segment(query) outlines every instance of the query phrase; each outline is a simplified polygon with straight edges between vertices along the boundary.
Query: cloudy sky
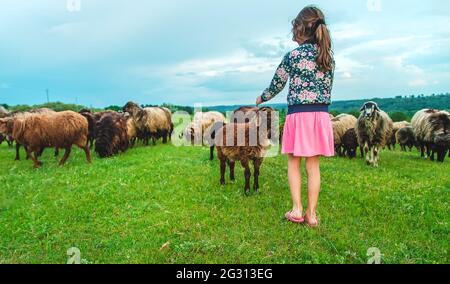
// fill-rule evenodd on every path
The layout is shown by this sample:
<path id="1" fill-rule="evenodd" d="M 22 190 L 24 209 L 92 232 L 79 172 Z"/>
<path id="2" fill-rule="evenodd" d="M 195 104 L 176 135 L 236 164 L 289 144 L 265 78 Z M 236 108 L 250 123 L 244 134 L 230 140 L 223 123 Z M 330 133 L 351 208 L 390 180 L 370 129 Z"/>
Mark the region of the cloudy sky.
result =
<path id="1" fill-rule="evenodd" d="M 165 102 L 185 105 L 249 104 L 268 86 L 274 71 L 284 54 L 295 47 L 290 34 L 290 22 L 305 5 L 316 4 L 325 12 L 332 34 L 337 65 L 333 96 L 335 100 L 380 97 L 450 91 L 450 5 L 448 0 L 404 0 L 400 1 L 370 0 L 311 1 L 287 0 L 113 0 L 77 0 L 69 6 L 66 0 L 0 0 L 0 102 L 11 104 L 30 104 L 46 102 L 45 89 L 49 89 L 50 100 L 101 107 L 113 104 L 123 104 L 131 99 L 140 103 L 159 104 Z M 283 103 L 286 99 L 283 92 L 274 101 Z"/>

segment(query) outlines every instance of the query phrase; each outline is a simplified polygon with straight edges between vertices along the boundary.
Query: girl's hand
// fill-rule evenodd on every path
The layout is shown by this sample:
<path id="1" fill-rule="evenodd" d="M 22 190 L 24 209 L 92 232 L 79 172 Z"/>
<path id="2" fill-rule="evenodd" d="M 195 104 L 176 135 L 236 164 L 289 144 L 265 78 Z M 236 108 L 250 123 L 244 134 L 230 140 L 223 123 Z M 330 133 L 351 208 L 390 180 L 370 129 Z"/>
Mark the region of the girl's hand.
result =
<path id="1" fill-rule="evenodd" d="M 260 95 L 256 100 L 256 106 L 258 106 L 263 103 L 263 101 Z"/>

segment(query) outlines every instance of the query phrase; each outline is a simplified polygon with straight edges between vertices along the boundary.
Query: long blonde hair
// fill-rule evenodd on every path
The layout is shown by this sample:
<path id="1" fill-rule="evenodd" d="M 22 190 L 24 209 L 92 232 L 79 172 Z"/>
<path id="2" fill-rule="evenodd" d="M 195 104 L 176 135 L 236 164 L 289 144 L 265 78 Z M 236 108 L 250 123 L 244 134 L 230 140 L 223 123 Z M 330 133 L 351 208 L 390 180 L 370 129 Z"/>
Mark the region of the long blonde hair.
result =
<path id="1" fill-rule="evenodd" d="M 325 71 L 330 71 L 334 68 L 333 63 L 333 59 L 332 42 L 330 34 L 325 21 L 325 17 L 322 11 L 318 8 L 314 6 L 308 6 L 301 10 L 297 17 L 292 22 L 292 26 L 293 40 L 300 44 L 305 43 L 313 43 L 318 45 L 318 54 L 316 62 L 321 69 Z"/>

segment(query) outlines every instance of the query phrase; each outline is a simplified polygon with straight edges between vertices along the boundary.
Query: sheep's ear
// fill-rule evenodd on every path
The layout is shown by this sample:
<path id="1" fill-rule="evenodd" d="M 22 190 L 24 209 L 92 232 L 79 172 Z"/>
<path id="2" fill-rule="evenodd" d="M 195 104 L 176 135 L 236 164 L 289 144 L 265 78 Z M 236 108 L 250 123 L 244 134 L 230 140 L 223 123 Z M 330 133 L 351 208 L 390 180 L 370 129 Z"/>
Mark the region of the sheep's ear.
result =
<path id="1" fill-rule="evenodd" d="M 380 109 L 377 104 L 373 105 L 375 106 L 375 110 L 378 111 L 380 111 Z"/>
<path id="2" fill-rule="evenodd" d="M 365 107 L 365 105 L 364 105 L 360 108 L 360 112 L 364 111 Z"/>

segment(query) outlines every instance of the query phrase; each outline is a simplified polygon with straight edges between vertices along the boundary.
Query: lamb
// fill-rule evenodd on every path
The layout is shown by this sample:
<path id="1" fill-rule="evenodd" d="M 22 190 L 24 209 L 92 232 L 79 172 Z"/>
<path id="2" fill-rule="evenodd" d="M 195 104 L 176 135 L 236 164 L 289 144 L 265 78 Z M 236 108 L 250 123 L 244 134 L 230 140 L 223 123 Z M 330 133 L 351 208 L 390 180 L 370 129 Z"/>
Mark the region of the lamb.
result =
<path id="1" fill-rule="evenodd" d="M 88 131 L 88 121 L 81 115 L 72 111 L 65 111 L 63 112 L 25 115 L 21 117 L 17 117 L 12 120 L 13 128 L 12 137 L 20 144 L 26 145 L 27 154 L 33 160 L 35 169 L 39 167 L 43 164 L 38 159 L 39 154 L 45 147 L 51 147 L 65 149 L 65 153 L 59 164 L 63 167 L 71 152 L 72 146 L 74 144 L 85 151 L 87 161 L 91 164 L 91 158 L 88 143 L 87 145 Z M 0 132 L 6 128 L 7 121 L 0 120 Z"/>
<path id="2" fill-rule="evenodd" d="M 348 130 L 355 127 L 357 120 L 353 115 L 347 114 L 340 114 L 331 120 L 333 129 L 335 151 L 339 157 L 343 155 L 342 150 L 342 141 L 343 137 L 347 130 Z"/>
<path id="3" fill-rule="evenodd" d="M 386 145 L 387 141 L 391 134 L 393 126 L 393 123 L 390 117 L 385 112 L 381 110 L 375 102 L 369 101 L 364 104 L 360 110 L 361 114 L 358 119 L 355 129 L 358 139 L 358 143 L 363 150 L 366 156 L 366 164 L 378 167 L 379 155 L 380 149 Z"/>
<path id="4" fill-rule="evenodd" d="M 193 145 L 200 142 L 203 146 L 205 139 L 210 147 L 210 160 L 214 160 L 214 135 L 217 128 L 215 126 L 225 123 L 225 118 L 223 114 L 219 112 L 213 111 L 208 112 L 197 112 L 194 116 L 193 122 L 189 123 L 185 130 L 183 134 L 189 142 Z"/>
<path id="5" fill-rule="evenodd" d="M 356 153 L 358 145 L 358 142 L 356 133 L 355 128 L 350 128 L 352 129 L 347 130 L 343 136 L 342 138 L 342 142 L 343 150 L 342 155 L 346 155 L 351 159 L 356 157 Z"/>
<path id="6" fill-rule="evenodd" d="M 97 133 L 96 132 L 95 150 L 99 155 L 102 158 L 110 157 L 119 153 L 120 152 L 125 152 L 129 146 L 129 142 L 127 130 L 127 121 L 126 117 L 120 114 L 116 113 L 109 113 L 102 116 L 100 120 L 97 123 L 96 127 Z"/>
<path id="7" fill-rule="evenodd" d="M 408 122 L 406 121 L 402 121 L 400 122 L 394 122 L 393 124 L 393 128 L 390 136 L 387 142 L 387 146 L 389 150 L 395 150 L 396 140 L 396 134 L 399 129 L 410 126 L 412 125 Z"/>
<path id="8" fill-rule="evenodd" d="M 139 135 L 143 138 L 146 145 L 147 145 L 150 138 L 153 140 L 153 144 L 156 144 L 156 139 L 161 138 L 163 139 L 163 143 L 167 143 L 168 137 L 173 129 L 173 124 L 168 115 L 166 111 L 158 107 L 149 107 L 144 109 L 140 107 L 136 104 L 132 102 L 128 102 L 123 109 L 124 112 L 128 112 L 132 117 L 135 122 L 136 127 Z"/>
<path id="9" fill-rule="evenodd" d="M 235 161 L 240 161 L 244 168 L 245 184 L 244 190 L 247 195 L 250 190 L 250 180 L 251 174 L 249 164 L 252 160 L 254 167 L 254 182 L 253 189 L 257 192 L 259 188 L 259 180 L 260 168 L 267 150 L 270 145 L 269 141 L 272 137 L 271 133 L 274 110 L 268 107 L 264 107 L 259 109 L 255 120 L 245 123 L 239 123 L 233 122 L 222 127 L 215 132 L 215 144 L 217 148 L 218 156 L 220 163 L 220 175 L 221 173 L 220 184 L 225 185 L 225 176 L 226 166 L 228 163 L 230 170 L 230 179 L 235 180 L 234 173 Z"/>
<path id="10" fill-rule="evenodd" d="M 395 138 L 396 136 L 396 141 L 400 146 L 402 151 L 406 152 L 406 148 L 407 146 L 411 152 L 414 146 L 418 146 L 415 136 L 413 128 L 411 126 L 407 126 L 407 127 L 400 128 L 396 133 Z"/>
<path id="11" fill-rule="evenodd" d="M 421 156 L 424 157 L 425 151 L 432 161 L 434 160 L 434 154 L 437 153 L 437 159 L 439 162 L 443 162 L 450 145 L 450 112 L 431 109 L 424 109 L 414 114 L 412 121 L 412 126 L 421 150 Z"/>

